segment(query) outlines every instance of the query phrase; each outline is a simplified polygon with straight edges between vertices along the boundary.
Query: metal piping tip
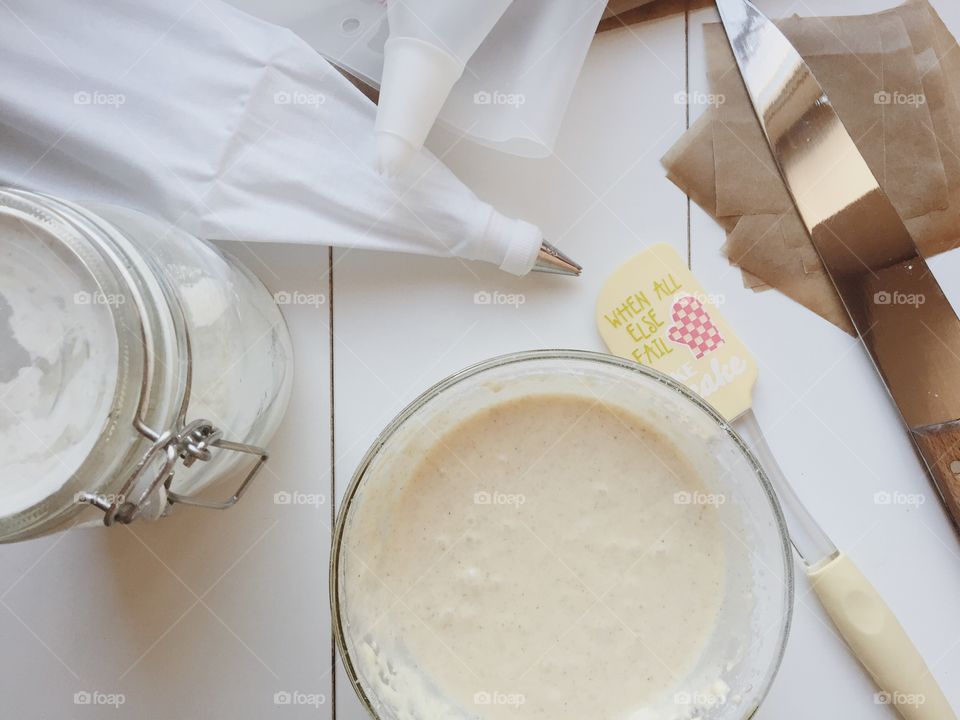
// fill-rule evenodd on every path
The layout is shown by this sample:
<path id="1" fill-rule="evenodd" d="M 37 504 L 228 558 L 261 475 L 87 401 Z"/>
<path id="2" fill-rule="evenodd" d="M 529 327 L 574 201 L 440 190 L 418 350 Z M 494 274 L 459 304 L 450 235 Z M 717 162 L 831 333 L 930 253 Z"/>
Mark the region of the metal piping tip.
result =
<path id="1" fill-rule="evenodd" d="M 582 267 L 550 243 L 543 239 L 535 264 L 532 269 L 533 272 L 538 272 L 570 276 L 580 276 Z"/>

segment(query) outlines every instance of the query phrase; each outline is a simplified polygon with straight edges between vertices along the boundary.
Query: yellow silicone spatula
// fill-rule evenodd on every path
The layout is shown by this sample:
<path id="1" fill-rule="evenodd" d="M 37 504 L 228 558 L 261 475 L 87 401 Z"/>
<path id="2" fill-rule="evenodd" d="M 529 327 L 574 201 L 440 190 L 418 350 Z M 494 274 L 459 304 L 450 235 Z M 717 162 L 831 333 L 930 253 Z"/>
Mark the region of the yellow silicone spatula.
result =
<path id="1" fill-rule="evenodd" d="M 881 690 L 880 701 L 891 703 L 906 720 L 955 720 L 956 716 L 915 646 L 881 596 L 848 556 L 840 552 L 802 504 L 774 458 L 751 409 L 753 386 L 757 377 L 757 364 L 676 252 L 667 244 L 657 244 L 623 264 L 604 284 L 597 301 L 597 324 L 609 351 L 666 373 L 704 397 L 730 422 L 758 458 L 780 500 L 794 546 L 822 604 L 842 636 Z"/>

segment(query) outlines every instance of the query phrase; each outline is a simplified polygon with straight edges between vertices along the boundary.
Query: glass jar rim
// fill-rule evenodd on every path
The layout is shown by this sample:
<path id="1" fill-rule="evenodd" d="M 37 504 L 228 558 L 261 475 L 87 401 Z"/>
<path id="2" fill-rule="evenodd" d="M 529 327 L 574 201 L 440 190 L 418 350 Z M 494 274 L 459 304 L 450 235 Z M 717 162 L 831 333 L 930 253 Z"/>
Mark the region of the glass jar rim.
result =
<path id="1" fill-rule="evenodd" d="M 104 219 L 82 207 L 50 196 L 14 188 L 0 188 L 0 212 L 13 214 L 42 228 L 47 237 L 73 256 L 101 297 L 123 299 L 115 302 L 102 302 L 102 310 L 109 313 L 117 343 L 111 405 L 99 426 L 99 436 L 80 463 L 65 474 L 57 490 L 24 509 L 0 518 L 0 541 L 15 540 L 49 526 L 62 526 L 83 510 L 92 497 L 120 499 L 118 489 L 124 478 L 123 473 L 110 472 L 143 454 L 142 445 L 129 437 L 135 432 L 148 437 L 152 427 L 169 428 L 172 414 L 182 414 L 189 396 L 189 340 L 185 330 L 182 312 L 157 280 L 148 276 L 146 261 L 139 257 L 121 232 Z M 173 396 L 169 404 L 155 401 L 160 396 Z M 163 309 L 155 310 L 159 296 L 164 298 Z"/>

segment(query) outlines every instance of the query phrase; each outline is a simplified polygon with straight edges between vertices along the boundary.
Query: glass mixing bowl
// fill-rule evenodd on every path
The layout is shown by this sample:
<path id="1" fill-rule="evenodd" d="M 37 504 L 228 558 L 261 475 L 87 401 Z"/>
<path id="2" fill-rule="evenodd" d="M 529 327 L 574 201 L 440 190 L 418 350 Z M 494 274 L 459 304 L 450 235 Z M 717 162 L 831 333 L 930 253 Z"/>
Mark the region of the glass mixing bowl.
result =
<path id="1" fill-rule="evenodd" d="M 700 657 L 676 684 L 667 688 L 631 717 L 673 720 L 742 720 L 755 714 L 780 665 L 791 622 L 794 587 L 792 551 L 779 504 L 763 469 L 738 435 L 712 407 L 681 384 L 654 370 L 605 354 L 566 350 L 544 350 L 519 353 L 491 359 L 457 373 L 424 392 L 391 422 L 372 445 L 356 471 L 339 510 L 330 565 L 331 604 L 336 641 L 347 672 L 360 699 L 373 717 L 383 720 L 420 716 L 403 697 L 385 693 L 376 673 L 392 671 L 390 662 L 370 662 L 371 642 L 367 627 L 353 615 L 359 601 L 351 580 L 366 570 L 361 552 L 352 552 L 358 520 L 388 521 L 391 495 L 398 474 L 414 467 L 437 439 L 462 419 L 508 400 L 540 394 L 576 394 L 627 410 L 647 422 L 683 449 L 685 458 L 695 467 L 711 497 L 724 498 L 716 507 L 722 518 L 726 575 L 717 620 Z M 483 708 L 473 708 L 462 717 L 484 717 Z M 510 717 L 525 718 L 522 706 Z M 388 623 L 376 632 L 390 633 Z"/>

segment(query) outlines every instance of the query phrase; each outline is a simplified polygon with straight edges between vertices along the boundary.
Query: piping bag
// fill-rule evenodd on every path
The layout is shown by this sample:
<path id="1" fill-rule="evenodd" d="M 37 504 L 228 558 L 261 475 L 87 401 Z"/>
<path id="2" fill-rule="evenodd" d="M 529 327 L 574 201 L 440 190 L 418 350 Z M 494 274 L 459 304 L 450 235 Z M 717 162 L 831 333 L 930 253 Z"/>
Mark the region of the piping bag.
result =
<path id="1" fill-rule="evenodd" d="M 521 0 L 459 0 L 454 3 L 432 0 L 386 0 L 389 36 L 383 47 L 380 95 L 376 125 L 379 168 L 386 174 L 395 175 L 405 171 L 410 155 L 420 148 L 439 115 L 467 135 L 499 149 L 525 152 L 535 155 L 549 154 L 559 128 L 559 123 L 605 4 L 604 0 Z M 334 11 L 345 12 L 351 6 L 339 3 Z M 551 117 L 557 122 L 549 123 L 543 116 Z"/>
<path id="2" fill-rule="evenodd" d="M 847 556 L 838 549 L 805 508 L 773 456 L 751 408 L 751 393 L 758 374 L 757 364 L 672 246 L 662 243 L 653 246 L 626 262 L 607 280 L 598 297 L 596 315 L 599 331 L 611 353 L 657 369 L 689 387 L 713 405 L 738 433 L 759 460 L 780 501 L 792 541 L 816 594 L 839 632 L 881 690 L 879 700 L 892 704 L 906 720 L 949 720 L 955 716 L 936 681 L 902 626 L 874 587 Z"/>
<path id="3" fill-rule="evenodd" d="M 509 6 L 513 0 L 459 0 L 455 4 L 433 0 L 391 0 L 387 5 L 389 37 L 384 46 L 383 75 L 375 127 L 379 170 L 386 175 L 398 175 L 406 170 L 413 155 L 419 151 L 454 85 L 460 78 L 467 62 Z"/>
<path id="4" fill-rule="evenodd" d="M 166 220 L 199 237 L 222 240 L 310 243 L 483 260 L 519 276 L 536 269 L 575 275 L 580 267 L 543 241 L 539 229 L 530 223 L 505 217 L 479 198 L 426 150 L 412 158 L 411 172 L 402 179 L 385 179 L 376 172 L 374 134 L 375 106 L 293 32 L 247 14 L 219 0 L 144 0 L 134 3 L 116 0 L 77 4 L 66 0 L 10 0 L 0 5 L 0 60 L 6 72 L 0 91 L 0 182 L 78 201 L 122 205 Z"/>
<path id="5" fill-rule="evenodd" d="M 460 0 L 456 3 L 418 0 L 228 0 L 233 4 L 269 21 L 291 28 L 332 62 L 373 87 L 382 87 L 379 128 L 407 134 L 411 145 L 417 145 L 436 120 L 458 135 L 499 151 L 532 158 L 546 157 L 552 152 L 568 104 L 604 8 L 608 7 L 606 0 L 516 0 Z M 383 150 L 385 171 L 402 171 L 404 147 Z M 398 46 L 415 47 L 412 58 L 399 57 Z M 430 106 L 411 99 L 422 92 L 430 99 Z M 387 43 L 394 47 L 389 61 L 384 57 Z M 417 63 L 428 64 L 427 73 L 419 73 Z M 456 72 L 460 78 L 449 88 L 449 78 Z M 395 100 L 403 104 L 387 109 Z"/>

